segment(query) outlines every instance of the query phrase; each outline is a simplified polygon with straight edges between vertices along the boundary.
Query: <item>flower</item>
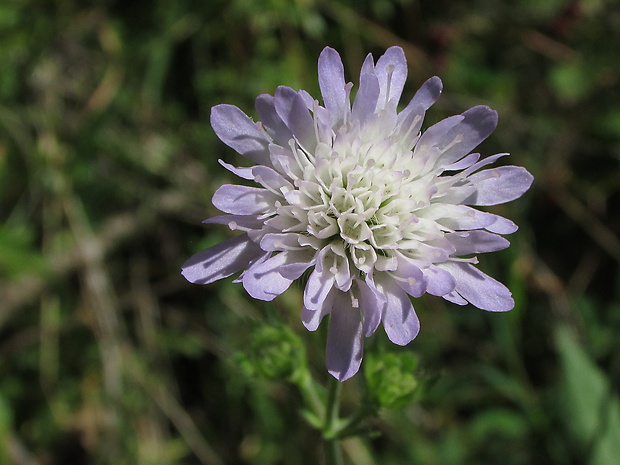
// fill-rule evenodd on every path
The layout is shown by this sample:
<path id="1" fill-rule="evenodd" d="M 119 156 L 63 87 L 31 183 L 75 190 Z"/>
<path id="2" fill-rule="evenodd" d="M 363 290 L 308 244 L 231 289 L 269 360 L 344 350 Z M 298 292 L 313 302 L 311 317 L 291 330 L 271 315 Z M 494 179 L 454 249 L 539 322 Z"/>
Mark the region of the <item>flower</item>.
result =
<path id="1" fill-rule="evenodd" d="M 515 305 L 508 288 L 476 268 L 477 254 L 505 249 L 510 243 L 501 235 L 516 232 L 517 226 L 509 220 L 473 207 L 501 204 L 522 196 L 534 179 L 523 167 L 505 166 L 480 170 L 507 154 L 503 153 L 481 159 L 479 153 L 469 153 L 497 127 L 497 113 L 486 106 L 476 106 L 459 115 L 449 117 L 420 133 L 425 111 L 438 99 L 443 85 L 437 76 L 426 81 L 400 113 L 397 108 L 408 72 L 403 49 L 391 46 L 376 63 L 369 54 L 362 65 L 358 90 L 351 105 L 352 83 L 345 83 L 343 62 L 336 50 L 325 47 L 318 60 L 318 78 L 324 106 L 305 92 L 280 85 L 274 95 L 259 95 L 255 108 L 262 122 L 255 123 L 234 105 L 216 105 L 211 111 L 211 125 L 221 140 L 256 165 L 236 168 L 220 160 L 221 165 L 238 176 L 261 186 L 223 185 L 214 193 L 213 204 L 227 215 L 213 217 L 205 222 L 222 224 L 244 233 L 194 255 L 181 267 L 186 280 L 204 285 L 244 270 L 238 279 L 252 297 L 269 302 L 306 274 L 302 320 L 307 329 L 315 331 L 324 317 L 330 314 L 325 361 L 329 372 L 341 382 L 358 372 L 362 359 L 364 338 L 373 334 L 381 322 L 391 342 L 405 346 L 418 335 L 420 324 L 410 298 L 429 293 L 460 305 L 469 303 L 486 311 L 508 311 Z"/>

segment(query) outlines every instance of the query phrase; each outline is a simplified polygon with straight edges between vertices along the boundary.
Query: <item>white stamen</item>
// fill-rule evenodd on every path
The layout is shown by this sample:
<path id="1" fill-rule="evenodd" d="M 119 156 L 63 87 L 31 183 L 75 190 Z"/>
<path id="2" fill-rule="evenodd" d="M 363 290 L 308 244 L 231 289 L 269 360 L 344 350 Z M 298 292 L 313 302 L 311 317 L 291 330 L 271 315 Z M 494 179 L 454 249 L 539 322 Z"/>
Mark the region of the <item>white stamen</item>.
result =
<path id="1" fill-rule="evenodd" d="M 317 142 L 321 141 L 320 136 L 318 124 L 318 119 L 317 117 L 319 104 L 318 100 L 314 100 L 313 105 L 313 118 L 315 137 Z"/>
<path id="2" fill-rule="evenodd" d="M 447 151 L 454 146 L 463 141 L 463 134 L 461 133 L 459 134 L 457 134 L 453 140 L 446 146 L 441 149 L 441 152 L 445 152 Z"/>
<path id="3" fill-rule="evenodd" d="M 384 106 L 388 106 L 387 105 L 389 101 L 391 86 L 392 75 L 396 67 L 392 64 L 386 67 L 387 78 L 387 82 L 385 99 Z"/>
<path id="4" fill-rule="evenodd" d="M 264 183 L 264 179 L 259 175 L 255 175 L 254 179 L 255 179 L 256 182 L 260 184 L 266 189 L 272 193 L 277 194 L 275 195 L 281 196 L 282 194 L 281 192 L 273 188 L 273 187 L 266 183 Z"/>
<path id="5" fill-rule="evenodd" d="M 410 135 L 413 130 L 416 126 L 418 122 L 422 119 L 422 115 L 416 115 L 413 120 L 406 132 L 402 137 L 401 140 L 406 140 Z"/>
<path id="6" fill-rule="evenodd" d="M 344 125 L 347 126 L 348 124 L 348 116 L 350 112 L 350 97 L 351 91 L 353 87 L 353 83 L 350 82 L 345 85 L 346 101 L 347 107 L 346 105 L 344 116 Z"/>
<path id="7" fill-rule="evenodd" d="M 301 150 L 296 143 L 295 139 L 289 139 L 289 145 L 297 163 L 300 169 L 304 172 L 307 165 L 312 164 L 309 159 L 305 151 Z M 302 161 L 302 155 L 306 159 Z"/>

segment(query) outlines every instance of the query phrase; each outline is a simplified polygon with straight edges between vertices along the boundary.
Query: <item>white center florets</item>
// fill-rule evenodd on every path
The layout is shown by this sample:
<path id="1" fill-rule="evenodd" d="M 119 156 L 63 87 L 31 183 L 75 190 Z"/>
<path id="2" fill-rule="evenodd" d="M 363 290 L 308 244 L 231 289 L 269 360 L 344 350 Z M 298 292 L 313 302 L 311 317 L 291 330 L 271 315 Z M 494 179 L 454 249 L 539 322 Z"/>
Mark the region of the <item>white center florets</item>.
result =
<path id="1" fill-rule="evenodd" d="M 276 214 L 278 223 L 289 225 L 286 231 L 297 231 L 301 236 L 312 236 L 319 241 L 308 241 L 309 246 L 317 250 L 323 249 L 321 260 L 334 276 L 350 276 L 349 268 L 355 267 L 362 274 L 367 274 L 374 268 L 385 271 L 395 268 L 395 250 L 415 259 L 421 242 L 429 240 L 443 234 L 435 222 L 423 219 L 423 209 L 430 205 L 432 196 L 437 190 L 433 185 L 434 174 L 417 175 L 409 168 L 414 167 L 412 147 L 403 146 L 403 138 L 390 135 L 393 129 L 378 120 L 375 128 L 364 135 L 354 129 L 343 127 L 332 143 L 320 142 L 313 154 L 309 153 L 295 143 L 289 144 L 299 166 L 288 173 L 293 179 L 295 189 L 284 193 L 289 205 L 279 208 Z M 348 287 L 346 281 L 337 287 Z"/>

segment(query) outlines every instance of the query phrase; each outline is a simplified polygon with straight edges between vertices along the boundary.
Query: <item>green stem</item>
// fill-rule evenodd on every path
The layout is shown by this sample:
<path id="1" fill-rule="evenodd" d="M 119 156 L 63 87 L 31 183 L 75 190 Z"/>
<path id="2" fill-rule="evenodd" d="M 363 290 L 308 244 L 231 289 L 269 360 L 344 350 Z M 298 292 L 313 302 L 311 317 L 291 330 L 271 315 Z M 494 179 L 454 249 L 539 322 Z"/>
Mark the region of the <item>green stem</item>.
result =
<path id="1" fill-rule="evenodd" d="M 308 373 L 306 373 L 297 380 L 295 382 L 299 388 L 305 403 L 318 418 L 325 418 L 325 410 L 324 399 L 321 394 L 325 394 L 318 391 L 317 386 L 315 382 Z"/>
<path id="2" fill-rule="evenodd" d="M 344 465 L 341 447 L 340 446 L 340 441 L 336 439 L 329 440 L 325 440 L 326 465 Z"/>
<path id="3" fill-rule="evenodd" d="M 323 432 L 323 436 L 325 441 L 326 461 L 327 465 L 343 465 L 343 458 L 340 444 L 340 440 L 335 437 L 337 426 L 339 419 L 339 403 L 342 384 L 338 380 L 331 378 L 327 398 L 327 403 L 325 413 Z"/>
<path id="4" fill-rule="evenodd" d="M 344 421 L 341 421 L 337 432 L 337 437 L 342 439 L 360 434 L 361 430 L 360 428 L 363 421 L 376 412 L 376 409 L 370 401 L 364 401 L 355 414 Z"/>

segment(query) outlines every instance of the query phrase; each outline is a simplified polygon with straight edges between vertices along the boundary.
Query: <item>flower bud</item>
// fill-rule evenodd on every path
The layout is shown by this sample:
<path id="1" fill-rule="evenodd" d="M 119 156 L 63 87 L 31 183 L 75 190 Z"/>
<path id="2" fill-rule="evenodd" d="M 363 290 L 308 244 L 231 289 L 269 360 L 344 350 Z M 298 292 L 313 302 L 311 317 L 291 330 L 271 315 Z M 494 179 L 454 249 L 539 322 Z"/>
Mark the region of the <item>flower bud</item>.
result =
<path id="1" fill-rule="evenodd" d="M 248 353 L 242 357 L 243 366 L 251 373 L 268 380 L 285 380 L 294 381 L 306 367 L 306 357 L 302 342 L 292 330 L 284 326 L 269 326 L 265 325 L 256 329 L 252 335 L 252 339 Z"/>
<path id="2" fill-rule="evenodd" d="M 393 353 L 387 352 L 369 353 L 364 361 L 366 379 L 370 397 L 381 407 L 391 409 L 402 408 L 413 401 L 419 384 L 414 374 L 418 362 L 415 355 L 410 352 Z"/>

